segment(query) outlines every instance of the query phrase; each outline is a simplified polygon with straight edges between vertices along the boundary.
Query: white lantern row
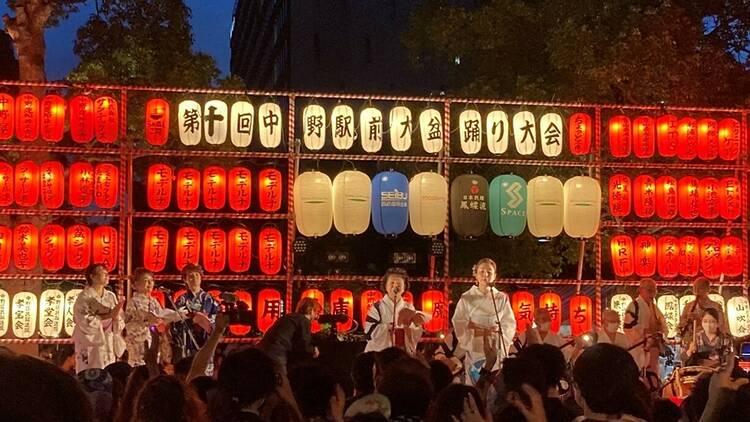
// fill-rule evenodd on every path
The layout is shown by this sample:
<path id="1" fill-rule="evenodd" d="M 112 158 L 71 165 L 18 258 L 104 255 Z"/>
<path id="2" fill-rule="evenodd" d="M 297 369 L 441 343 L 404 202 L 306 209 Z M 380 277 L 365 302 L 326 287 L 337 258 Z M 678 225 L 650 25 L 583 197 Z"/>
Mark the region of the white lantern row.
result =
<path id="1" fill-rule="evenodd" d="M 204 138 L 207 144 L 216 145 L 225 144 L 228 133 L 234 147 L 246 148 L 251 144 L 256 117 L 254 107 L 249 101 L 236 101 L 230 108 L 223 100 L 209 100 L 202 106 L 194 100 L 183 100 L 178 106 L 178 129 L 181 142 L 185 145 L 190 146 L 198 145 Z M 274 103 L 264 103 L 258 109 L 257 121 L 260 143 L 266 148 L 277 148 L 281 141 L 282 129 L 282 116 L 280 106 Z"/>
<path id="2" fill-rule="evenodd" d="M 529 231 L 537 238 L 549 238 L 556 237 L 564 230 L 567 235 L 574 238 L 591 238 L 598 232 L 601 208 L 601 189 L 598 181 L 593 178 L 582 176 L 577 176 L 567 180 L 564 185 L 559 179 L 551 176 L 538 176 L 528 182 L 527 189 L 528 200 L 527 209 L 527 219 Z"/>
<path id="3" fill-rule="evenodd" d="M 16 338 L 23 339 L 31 338 L 36 332 L 38 323 L 39 332 L 42 337 L 51 338 L 59 337 L 63 330 L 68 336 L 72 335 L 74 326 L 73 319 L 73 306 L 78 295 L 83 290 L 79 289 L 73 289 L 65 293 L 57 289 L 49 289 L 42 292 L 38 299 L 34 293 L 22 290 L 11 297 L 6 290 L 0 289 L 0 337 L 5 336 L 10 330 Z"/>

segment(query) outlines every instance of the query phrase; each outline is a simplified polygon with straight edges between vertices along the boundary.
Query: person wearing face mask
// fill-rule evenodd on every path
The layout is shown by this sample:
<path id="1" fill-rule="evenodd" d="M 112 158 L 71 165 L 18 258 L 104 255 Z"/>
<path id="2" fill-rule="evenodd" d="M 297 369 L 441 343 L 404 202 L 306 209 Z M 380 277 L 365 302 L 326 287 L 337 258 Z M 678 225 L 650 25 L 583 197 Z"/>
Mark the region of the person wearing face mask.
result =
<path id="1" fill-rule="evenodd" d="M 701 322 L 705 309 L 715 309 L 720 316 L 719 325 L 720 330 L 726 332 L 728 325 L 721 304 L 709 299 L 710 283 L 708 279 L 704 277 L 699 277 L 694 281 L 692 289 L 695 296 L 695 300 L 688 302 L 683 309 L 678 327 L 682 343 L 681 343 L 683 350 L 686 350 L 692 342 L 694 337 L 693 328 L 701 329 Z"/>
<path id="2" fill-rule="evenodd" d="M 618 313 L 612 309 L 603 310 L 602 317 L 603 323 L 601 329 L 597 330 L 597 344 L 604 343 L 613 344 L 626 350 L 630 348 L 630 343 L 624 333 L 619 331 L 620 323 L 620 317 Z"/>
<path id="3" fill-rule="evenodd" d="M 551 316 L 549 312 L 546 308 L 536 308 L 534 314 L 534 327 L 528 326 L 526 331 L 518 334 L 518 342 L 522 349 L 531 344 L 545 344 L 554 346 L 560 348 L 565 358 L 565 362 L 569 362 L 571 356 L 573 351 L 572 343 L 561 348 L 567 342 L 557 333 L 551 331 Z M 511 347 L 511 354 L 521 350 L 516 350 L 516 345 Z"/>
<path id="4" fill-rule="evenodd" d="M 659 378 L 659 366 L 658 359 L 661 348 L 661 340 L 668 331 L 665 317 L 656 305 L 655 300 L 657 291 L 656 282 L 649 278 L 643 278 L 640 283 L 638 298 L 632 301 L 626 311 L 624 323 L 624 331 L 632 347 L 638 345 L 630 351 L 633 357 L 648 379 L 654 381 Z M 657 383 L 649 381 L 653 389 Z"/>
<path id="5" fill-rule="evenodd" d="M 402 295 L 408 288 L 408 276 L 405 270 L 398 268 L 391 268 L 386 271 L 381 284 L 381 288 L 385 293 L 384 297 L 372 305 L 368 311 L 364 327 L 367 343 L 364 352 L 373 351 L 377 352 L 390 347 L 398 347 L 402 348 L 412 355 L 416 353 L 416 347 L 423 332 L 422 325 L 432 319 L 428 314 L 416 311 L 413 305 L 403 300 Z"/>
<path id="6" fill-rule="evenodd" d="M 703 366 L 716 367 L 720 366 L 723 357 L 732 351 L 732 338 L 722 332 L 720 327 L 721 315 L 715 308 L 708 308 L 703 311 L 701 322 L 701 330 L 695 339 L 688 347 L 682 361 L 687 361 L 687 365 L 699 365 Z"/>

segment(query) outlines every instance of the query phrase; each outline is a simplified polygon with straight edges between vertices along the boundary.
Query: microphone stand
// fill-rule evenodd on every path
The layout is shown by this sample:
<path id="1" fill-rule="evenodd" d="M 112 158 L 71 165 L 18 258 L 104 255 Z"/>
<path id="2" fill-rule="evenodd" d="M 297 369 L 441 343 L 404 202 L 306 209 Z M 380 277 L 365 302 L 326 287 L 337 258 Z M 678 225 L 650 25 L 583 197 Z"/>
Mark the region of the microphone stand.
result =
<path id="1" fill-rule="evenodd" d="M 165 294 L 168 300 L 177 313 L 184 328 L 182 336 L 183 336 L 183 340 L 181 343 L 182 354 L 181 358 L 186 357 L 185 354 L 186 351 L 185 348 L 187 341 L 185 337 L 186 332 L 190 339 L 196 350 L 199 349 L 197 342 L 194 337 L 192 330 L 192 327 L 188 325 L 187 320 L 182 314 L 177 307 L 172 298 L 171 294 Z M 168 290 L 166 289 L 160 288 L 160 290 Z"/>
<path id="2" fill-rule="evenodd" d="M 396 321 L 397 317 L 396 310 L 397 302 L 398 301 L 394 300 L 393 315 L 392 328 L 391 337 L 392 343 L 392 347 L 396 347 Z M 399 290 L 395 289 L 393 292 L 395 297 L 398 298 L 398 296 Z"/>
<path id="3" fill-rule="evenodd" d="M 497 305 L 494 294 L 494 283 L 489 285 L 490 293 L 492 300 L 495 315 L 497 324 L 498 324 L 499 340 L 501 355 L 504 359 L 508 356 L 506 347 L 504 339 L 504 335 L 502 326 L 498 311 Z"/>

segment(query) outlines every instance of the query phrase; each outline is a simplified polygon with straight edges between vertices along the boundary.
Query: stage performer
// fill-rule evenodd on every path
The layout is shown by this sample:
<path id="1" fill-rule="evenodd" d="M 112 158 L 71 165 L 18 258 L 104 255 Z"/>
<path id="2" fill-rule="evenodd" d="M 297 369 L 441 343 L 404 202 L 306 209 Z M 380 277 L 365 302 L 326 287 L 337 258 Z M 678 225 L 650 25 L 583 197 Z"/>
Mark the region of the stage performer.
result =
<path id="1" fill-rule="evenodd" d="M 173 348 L 173 356 L 174 362 L 182 358 L 191 356 L 204 344 L 215 324 L 215 318 L 219 310 L 219 305 L 212 296 L 201 288 L 203 270 L 199 265 L 189 264 L 183 268 L 181 275 L 188 291 L 176 300 L 175 305 L 178 311 L 186 310 L 190 319 L 184 319 L 172 324 Z"/>
<path id="2" fill-rule="evenodd" d="M 321 304 L 315 299 L 306 297 L 301 299 L 296 308 L 295 312 L 286 315 L 276 320 L 263 337 L 258 347 L 279 363 L 282 368 L 304 361 L 310 358 L 317 358 L 319 354 L 318 348 L 312 345 L 311 338 L 311 322 L 317 320 L 323 309 Z"/>
<path id="3" fill-rule="evenodd" d="M 706 308 L 703 312 L 701 320 L 701 330 L 699 330 L 696 339 L 690 343 L 685 352 L 683 359 L 687 366 L 692 366 L 696 365 L 713 367 L 716 368 L 720 366 L 728 353 L 732 352 L 733 345 L 731 336 L 724 333 L 720 327 L 720 323 L 722 315 L 714 308 Z"/>
<path id="4" fill-rule="evenodd" d="M 596 344 L 603 343 L 613 344 L 628 351 L 630 343 L 625 334 L 619 331 L 620 323 L 620 315 L 614 310 L 608 309 L 603 311 L 602 316 L 603 323 L 602 328 L 596 331 Z"/>
<path id="5" fill-rule="evenodd" d="M 74 304 L 73 315 L 75 326 L 72 337 L 74 342 L 76 361 L 76 372 L 79 373 L 84 370 L 94 368 L 102 369 L 114 362 L 124 353 L 125 345 L 122 335 L 124 324 L 122 313 L 123 301 L 118 299 L 114 293 L 105 289 L 109 282 L 109 275 L 105 267 L 101 264 L 94 264 L 87 269 L 85 275 L 87 286 L 78 296 Z"/>
<path id="6" fill-rule="evenodd" d="M 566 361 L 568 363 L 574 350 L 574 342 L 568 342 L 560 335 L 550 330 L 551 326 L 551 316 L 547 308 L 536 308 L 534 314 L 534 327 L 528 325 L 526 330 L 518 335 L 516 344 L 511 345 L 511 354 L 517 353 L 528 345 L 535 344 L 545 344 L 554 346 L 559 348 L 562 352 Z"/>
<path id="7" fill-rule="evenodd" d="M 179 312 L 169 309 L 164 309 L 156 299 L 150 295 L 154 286 L 154 276 L 152 272 L 143 268 L 138 268 L 134 271 L 133 280 L 133 287 L 134 291 L 130 299 L 127 303 L 125 312 L 126 342 L 128 353 L 128 363 L 132 366 L 144 365 L 144 355 L 151 340 L 150 328 L 160 324 L 178 321 L 182 318 L 187 317 L 187 311 L 183 310 Z"/>
<path id="8" fill-rule="evenodd" d="M 710 290 L 710 281 L 704 277 L 698 277 L 693 284 L 693 292 L 696 298 L 685 305 L 682 312 L 678 329 L 681 339 L 682 350 L 685 352 L 693 341 L 694 335 L 693 330 L 694 326 L 698 331 L 699 335 L 702 328 L 702 318 L 706 309 L 715 309 L 719 316 L 719 330 L 726 333 L 728 329 L 728 324 L 726 317 L 720 304 L 710 299 L 708 295 Z"/>
<path id="9" fill-rule="evenodd" d="M 385 294 L 383 298 L 372 305 L 367 314 L 364 328 L 367 340 L 365 352 L 382 350 L 393 346 L 402 348 L 410 354 L 415 354 L 417 344 L 422 334 L 422 325 L 431 319 L 429 315 L 415 310 L 414 306 L 402 299 L 403 293 L 408 290 L 408 276 L 405 270 L 398 268 L 390 268 L 386 272 L 381 283 L 381 289 Z"/>
<path id="10" fill-rule="evenodd" d="M 459 341 L 459 347 L 465 351 L 464 367 L 466 368 L 466 383 L 474 385 L 479 378 L 480 372 L 485 362 L 484 345 L 485 338 L 497 345 L 497 360 L 492 370 L 500 369 L 502 360 L 508 357 L 512 341 L 516 333 L 516 322 L 508 296 L 494 287 L 497 273 L 497 267 L 494 261 L 488 258 L 482 258 L 473 268 L 473 274 L 477 284 L 463 293 L 457 305 L 452 321 L 455 333 Z"/>
<path id="11" fill-rule="evenodd" d="M 627 308 L 624 321 L 624 330 L 632 348 L 631 353 L 642 372 L 644 378 L 652 389 L 657 388 L 660 375 L 658 360 L 664 337 L 668 331 L 665 318 L 655 303 L 657 289 L 655 281 L 649 278 L 645 278 L 640 281 L 639 295 Z"/>

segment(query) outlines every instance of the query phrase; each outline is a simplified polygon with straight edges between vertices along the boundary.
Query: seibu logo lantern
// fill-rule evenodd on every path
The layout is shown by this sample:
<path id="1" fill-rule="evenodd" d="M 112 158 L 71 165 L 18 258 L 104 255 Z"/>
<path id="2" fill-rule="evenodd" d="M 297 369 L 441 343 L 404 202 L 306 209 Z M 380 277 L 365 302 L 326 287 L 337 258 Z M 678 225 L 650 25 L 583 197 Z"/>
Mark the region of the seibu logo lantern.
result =
<path id="1" fill-rule="evenodd" d="M 274 322 L 284 314 L 284 304 L 279 291 L 269 288 L 264 288 L 258 294 L 257 319 L 257 327 L 263 334 L 272 326 Z"/>
<path id="2" fill-rule="evenodd" d="M 61 141 L 64 133 L 65 123 L 65 100 L 58 95 L 51 94 L 45 96 L 41 103 L 41 123 L 40 132 L 43 140 L 49 142 L 57 142 Z"/>
<path id="3" fill-rule="evenodd" d="M 157 211 L 162 211 L 169 207 L 172 191 L 172 168 L 165 164 L 153 164 L 148 168 L 147 185 L 147 202 L 150 209 Z"/>
<path id="4" fill-rule="evenodd" d="M 148 228 L 145 233 L 144 237 L 143 254 L 143 264 L 145 268 L 153 272 L 158 272 L 163 271 L 166 265 L 168 251 L 169 235 L 168 231 L 160 226 L 156 225 Z"/>
<path id="5" fill-rule="evenodd" d="M 591 299 L 585 295 L 577 294 L 570 299 L 569 310 L 570 325 L 573 336 L 578 336 L 591 331 L 593 322 L 593 308 Z"/>
<path id="6" fill-rule="evenodd" d="M 262 229 L 258 236 L 258 240 L 259 244 L 258 248 L 260 268 L 263 273 L 267 275 L 273 275 L 278 273 L 281 269 L 283 252 L 282 249 L 282 238 L 281 233 L 275 226 L 267 226 Z"/>
<path id="7" fill-rule="evenodd" d="M 68 228 L 67 235 L 66 247 L 68 267 L 75 270 L 84 270 L 91 264 L 91 246 L 92 236 L 90 228 L 81 224 L 76 224 Z"/>
<path id="8" fill-rule="evenodd" d="M 199 260 L 199 255 L 201 239 L 200 233 L 198 229 L 193 227 L 181 227 L 177 232 L 175 236 L 175 266 L 180 272 L 188 264 L 198 265 Z"/>
<path id="9" fill-rule="evenodd" d="M 261 210 L 268 212 L 275 212 L 279 210 L 281 205 L 283 189 L 282 182 L 282 175 L 277 169 L 271 168 L 266 168 L 261 171 L 258 176 L 258 197 Z"/>
<path id="10" fill-rule="evenodd" d="M 526 331 L 527 326 L 531 326 L 534 316 L 534 303 L 535 303 L 533 294 L 527 291 L 516 291 L 511 298 L 511 302 L 517 325 L 516 330 L 518 333 Z"/>
<path id="11" fill-rule="evenodd" d="M 57 271 L 63 268 L 65 261 L 65 230 L 62 226 L 55 224 L 48 224 L 40 230 L 40 258 L 42 269 L 46 271 Z"/>
<path id="12" fill-rule="evenodd" d="M 383 235 L 397 235 L 405 231 L 408 223 L 409 213 L 408 209 L 409 191 L 409 182 L 405 175 L 394 171 L 387 171 L 376 174 L 372 180 L 372 220 L 375 231 Z"/>

